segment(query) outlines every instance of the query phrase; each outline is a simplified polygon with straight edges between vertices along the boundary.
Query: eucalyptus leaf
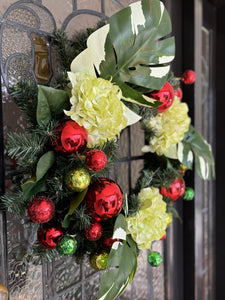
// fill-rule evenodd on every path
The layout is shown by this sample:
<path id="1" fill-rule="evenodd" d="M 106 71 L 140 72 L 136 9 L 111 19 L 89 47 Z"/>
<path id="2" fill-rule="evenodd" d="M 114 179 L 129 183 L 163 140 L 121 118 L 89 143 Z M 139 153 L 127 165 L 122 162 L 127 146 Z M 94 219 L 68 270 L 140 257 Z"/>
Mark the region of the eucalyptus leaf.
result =
<path id="1" fill-rule="evenodd" d="M 39 125 L 44 126 L 48 124 L 53 118 L 60 118 L 63 114 L 63 110 L 65 109 L 69 109 L 70 105 L 69 100 L 69 96 L 65 91 L 56 89 L 50 87 L 38 85 L 38 95 L 37 116 L 37 121 Z"/>
<path id="2" fill-rule="evenodd" d="M 55 161 L 55 155 L 53 151 L 48 151 L 50 152 L 45 153 L 39 160 L 36 167 L 36 177 L 34 177 L 26 182 L 22 185 L 23 195 L 25 199 L 27 199 L 39 192 L 43 192 L 47 190 L 46 179 L 45 181 L 45 176 L 48 170 L 51 168 Z"/>
<path id="3" fill-rule="evenodd" d="M 36 178 L 29 180 L 22 185 L 22 187 L 23 195 L 24 199 L 29 199 L 31 197 L 35 194 L 40 192 L 44 192 L 47 191 L 47 187 L 45 178 L 43 178 L 39 181 L 36 181 Z"/>
<path id="4" fill-rule="evenodd" d="M 88 189 L 87 187 L 86 189 L 79 193 L 74 194 L 71 198 L 69 210 L 67 214 L 66 214 L 62 223 L 62 227 L 64 228 L 68 228 L 70 224 L 71 215 L 72 215 L 74 211 L 80 204 L 83 201 Z"/>
<path id="5" fill-rule="evenodd" d="M 47 172 L 52 166 L 54 164 L 55 160 L 55 155 L 53 151 L 49 151 L 43 155 L 42 156 L 39 160 L 37 164 L 36 171 L 36 181 L 39 181 Z"/>

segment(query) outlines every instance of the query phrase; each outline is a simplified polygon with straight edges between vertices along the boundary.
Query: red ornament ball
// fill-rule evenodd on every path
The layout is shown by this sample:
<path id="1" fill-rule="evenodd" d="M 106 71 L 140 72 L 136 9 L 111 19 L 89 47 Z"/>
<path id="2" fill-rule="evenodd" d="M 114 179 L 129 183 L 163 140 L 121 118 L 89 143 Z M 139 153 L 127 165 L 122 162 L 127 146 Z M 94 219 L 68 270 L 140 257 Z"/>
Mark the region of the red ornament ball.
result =
<path id="1" fill-rule="evenodd" d="M 159 113 L 161 113 L 165 111 L 172 105 L 174 98 L 174 90 L 171 84 L 167 81 L 166 81 L 164 85 L 160 90 L 156 90 L 148 94 L 148 96 L 158 101 L 162 102 L 162 104 L 157 108 Z"/>
<path id="2" fill-rule="evenodd" d="M 28 207 L 28 214 L 31 220 L 36 223 L 45 223 L 51 220 L 55 212 L 55 206 L 52 200 L 51 199 L 44 196 L 39 196 L 41 197 L 37 197 L 31 200 Z"/>
<path id="3" fill-rule="evenodd" d="M 60 239 L 63 235 L 63 229 L 60 227 L 55 227 L 43 226 L 43 228 L 39 228 L 37 233 L 37 237 L 40 245 L 45 248 L 48 249 L 55 249 L 57 244 L 58 239 Z"/>
<path id="4" fill-rule="evenodd" d="M 93 171 L 98 171 L 103 170 L 107 163 L 107 158 L 105 154 L 102 150 L 95 149 L 86 153 L 86 159 L 85 161 L 88 168 Z"/>
<path id="5" fill-rule="evenodd" d="M 86 238 L 90 241 L 96 241 L 100 239 L 102 235 L 103 231 L 102 226 L 100 223 L 96 222 L 92 224 L 91 225 L 91 226 L 86 229 L 85 234 Z"/>
<path id="6" fill-rule="evenodd" d="M 107 248 L 111 248 L 114 242 L 119 241 L 117 242 L 121 241 L 118 239 L 114 239 L 111 237 L 104 237 L 102 241 L 102 244 Z"/>
<path id="7" fill-rule="evenodd" d="M 181 102 L 183 95 L 183 93 L 181 88 L 178 88 L 178 89 L 174 91 L 174 94 L 177 98 L 178 96 L 178 98 Z"/>
<path id="8" fill-rule="evenodd" d="M 165 240 L 166 238 L 166 234 L 165 234 L 159 239 L 161 240 Z"/>
<path id="9" fill-rule="evenodd" d="M 56 134 L 57 138 L 53 142 L 54 150 L 57 152 L 67 154 L 72 153 L 76 153 L 76 152 L 80 153 L 86 148 L 88 136 L 86 129 L 82 126 L 81 126 L 74 121 L 70 120 L 68 120 L 63 122 L 56 127 L 58 134 Z"/>
<path id="10" fill-rule="evenodd" d="M 183 74 L 181 80 L 182 81 L 186 84 L 192 84 L 194 83 L 196 79 L 196 75 L 194 71 L 192 70 L 186 70 Z"/>
<path id="11" fill-rule="evenodd" d="M 170 197 L 172 201 L 176 201 L 177 200 L 184 194 L 185 188 L 185 182 L 183 178 L 181 177 L 177 177 L 174 182 L 169 186 L 171 187 L 165 188 L 166 187 L 161 187 L 160 192 L 163 196 Z"/>
<path id="12" fill-rule="evenodd" d="M 89 186 L 88 191 L 86 195 L 85 200 L 86 205 L 88 214 L 89 214 L 97 221 L 103 221 L 113 217 L 119 214 L 122 208 L 123 204 L 123 196 L 122 192 L 120 188 L 113 180 L 106 178 L 98 178 L 94 183 Z"/>

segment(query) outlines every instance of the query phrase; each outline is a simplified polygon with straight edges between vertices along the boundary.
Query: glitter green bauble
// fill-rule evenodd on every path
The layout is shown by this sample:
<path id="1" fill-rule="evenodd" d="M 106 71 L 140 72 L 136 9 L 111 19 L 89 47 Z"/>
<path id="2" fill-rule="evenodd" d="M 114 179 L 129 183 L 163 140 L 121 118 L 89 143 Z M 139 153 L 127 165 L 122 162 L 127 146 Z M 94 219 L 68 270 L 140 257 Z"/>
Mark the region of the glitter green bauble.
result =
<path id="1" fill-rule="evenodd" d="M 101 253 L 96 253 L 91 255 L 90 258 L 90 266 L 96 270 L 98 271 L 106 269 L 108 258 L 109 254 L 107 252 L 103 252 Z"/>
<path id="2" fill-rule="evenodd" d="M 184 200 L 193 200 L 194 196 L 194 194 L 195 194 L 193 189 L 191 187 L 187 187 L 185 190 L 183 197 Z"/>
<path id="3" fill-rule="evenodd" d="M 148 257 L 148 261 L 150 265 L 154 267 L 158 267 L 162 262 L 162 257 L 160 253 L 155 251 L 153 251 L 149 253 Z"/>
<path id="4" fill-rule="evenodd" d="M 86 169 L 82 168 L 78 168 L 71 170 L 66 174 L 65 179 L 65 183 L 67 187 L 71 190 L 75 192 L 80 192 L 84 190 L 89 186 L 90 182 L 90 177 L 89 173 Z"/>
<path id="5" fill-rule="evenodd" d="M 60 254 L 64 256 L 73 254 L 76 250 L 77 246 L 77 241 L 73 238 L 70 236 L 63 236 L 57 243 L 56 249 L 58 252 Z"/>

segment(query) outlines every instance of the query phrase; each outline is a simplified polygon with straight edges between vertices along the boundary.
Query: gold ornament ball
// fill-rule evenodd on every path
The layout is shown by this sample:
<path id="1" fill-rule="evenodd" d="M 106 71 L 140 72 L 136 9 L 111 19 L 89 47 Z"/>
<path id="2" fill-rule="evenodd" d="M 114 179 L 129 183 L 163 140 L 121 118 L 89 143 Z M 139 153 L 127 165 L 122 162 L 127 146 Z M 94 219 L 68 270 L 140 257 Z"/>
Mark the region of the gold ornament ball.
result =
<path id="1" fill-rule="evenodd" d="M 108 258 L 109 254 L 107 252 L 104 252 L 100 253 L 96 253 L 91 255 L 90 258 L 89 263 L 90 261 L 90 266 L 94 269 L 98 271 L 106 269 L 107 265 Z"/>
<path id="2" fill-rule="evenodd" d="M 86 169 L 82 168 L 78 168 L 71 170 L 66 174 L 65 179 L 65 183 L 67 187 L 71 190 L 75 192 L 80 192 L 87 188 L 89 186 L 90 182 L 90 177 L 89 173 Z"/>
<path id="3" fill-rule="evenodd" d="M 8 291 L 6 287 L 6 286 L 1 283 L 0 284 L 0 300 L 8 300 Z"/>

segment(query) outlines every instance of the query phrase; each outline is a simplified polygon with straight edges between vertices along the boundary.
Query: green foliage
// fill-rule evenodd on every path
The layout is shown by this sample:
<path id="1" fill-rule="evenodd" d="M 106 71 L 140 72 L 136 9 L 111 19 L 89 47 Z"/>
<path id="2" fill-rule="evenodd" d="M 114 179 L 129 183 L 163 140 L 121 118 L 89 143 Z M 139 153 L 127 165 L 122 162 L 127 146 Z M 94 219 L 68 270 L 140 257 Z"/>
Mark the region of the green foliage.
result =
<path id="1" fill-rule="evenodd" d="M 106 40 L 105 47 L 106 55 L 105 59 L 100 66 L 100 76 L 106 79 L 110 79 L 121 88 L 124 97 L 133 99 L 142 104 L 149 105 L 139 92 L 134 93 L 134 90 L 128 85 L 135 85 L 137 88 L 142 87 L 150 89 L 148 90 L 160 89 L 164 84 L 167 79 L 169 70 L 168 63 L 172 61 L 175 52 L 174 37 L 165 38 L 171 31 L 171 25 L 170 18 L 166 10 L 162 8 L 160 1 L 152 0 L 149 4 L 149 0 L 143 0 L 132 9 L 130 6 L 113 15 L 108 21 L 110 25 L 110 30 Z M 150 67 L 154 64 L 154 70 Z M 133 21 L 136 20 L 137 24 Z"/>
<path id="2" fill-rule="evenodd" d="M 27 120 L 31 125 L 35 125 L 37 123 L 36 120 L 37 99 L 37 85 L 35 82 L 25 81 L 21 81 L 23 82 L 19 82 L 11 88 L 10 93 L 16 103 L 20 109 L 24 114 Z"/>
<path id="3" fill-rule="evenodd" d="M 8 211 L 13 214 L 18 216 L 20 218 L 23 216 L 26 208 L 27 204 L 23 197 L 23 194 L 21 190 L 16 190 L 13 192 L 9 192 L 0 197 L 1 208 L 2 208 Z"/>
<path id="4" fill-rule="evenodd" d="M 7 144 L 8 154 L 11 158 L 15 158 L 20 164 L 30 166 L 35 163 L 36 163 L 37 159 L 43 151 L 43 146 L 45 143 L 45 138 L 40 136 L 36 134 L 21 134 L 23 133 L 18 134 L 14 132 L 8 134 Z"/>
<path id="5" fill-rule="evenodd" d="M 69 96 L 65 91 L 56 89 L 50 87 L 42 86 L 38 85 L 38 97 L 37 114 L 36 112 L 37 117 L 37 121 L 40 126 L 45 126 L 49 124 L 52 120 L 53 119 L 58 119 L 63 116 L 63 110 L 65 109 L 69 109 L 70 105 L 69 98 Z"/>
<path id="6" fill-rule="evenodd" d="M 105 25 L 105 21 L 101 21 L 97 24 L 96 28 L 87 28 L 85 32 L 78 33 L 77 35 L 73 37 L 73 41 L 69 40 L 65 31 L 63 30 L 57 30 L 52 36 L 54 42 L 58 49 L 58 51 L 60 58 L 61 63 L 65 71 L 69 71 L 72 60 L 81 52 L 88 46 L 86 44 L 88 36 L 92 33 L 97 29 Z M 57 81 L 60 82 L 60 80 Z"/>
<path id="7" fill-rule="evenodd" d="M 102 298 L 108 300 L 115 299 L 125 288 L 128 285 L 129 281 L 133 279 L 136 270 L 137 264 L 137 260 L 136 245 L 133 240 L 126 237 L 126 222 L 124 217 L 120 214 L 115 222 L 113 238 L 119 238 L 124 242 L 117 242 L 116 246 L 112 248 L 109 254 L 107 265 L 107 270 L 102 276 L 100 284 L 98 299 Z"/>
<path id="8" fill-rule="evenodd" d="M 148 120 L 152 118 L 157 115 L 157 110 L 153 108 L 143 106 L 139 105 L 136 103 L 130 102 L 123 100 L 123 101 L 126 106 L 144 119 Z"/>
<path id="9" fill-rule="evenodd" d="M 190 169 L 192 169 L 193 164 L 193 160 L 195 157 L 195 164 L 196 170 L 200 177 L 204 179 L 209 179 L 215 176 L 215 165 L 211 147 L 204 139 L 200 133 L 196 131 L 193 126 L 189 126 L 189 131 L 185 133 L 185 136 L 182 142 L 178 144 L 178 157 L 179 161 Z"/>

